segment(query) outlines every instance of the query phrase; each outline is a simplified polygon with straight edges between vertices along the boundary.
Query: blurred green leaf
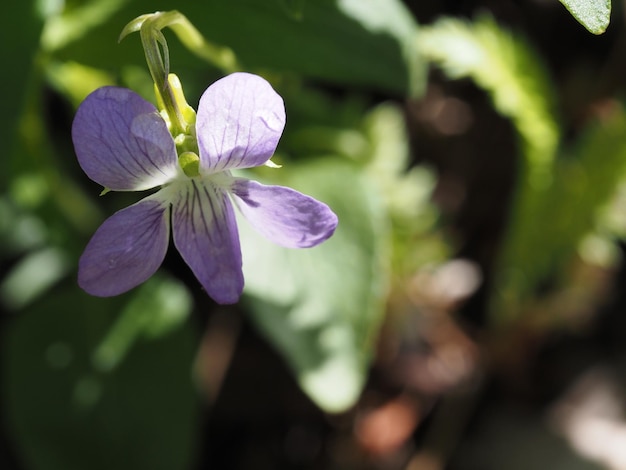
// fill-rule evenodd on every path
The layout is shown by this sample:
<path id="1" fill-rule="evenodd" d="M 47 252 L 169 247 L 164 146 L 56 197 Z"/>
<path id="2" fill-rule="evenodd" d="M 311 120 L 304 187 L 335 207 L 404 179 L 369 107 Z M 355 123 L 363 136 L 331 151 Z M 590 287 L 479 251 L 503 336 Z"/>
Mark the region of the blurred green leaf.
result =
<path id="1" fill-rule="evenodd" d="M 513 207 L 499 260 L 496 291 L 491 310 L 501 319 L 520 313 L 526 303 L 535 298 L 538 287 L 549 281 L 557 284 L 582 241 L 587 254 L 594 252 L 605 259 L 611 255 L 609 238 L 618 236 L 602 228 L 602 211 L 624 179 L 626 168 L 626 148 L 623 143 L 623 136 L 626 131 L 626 120 L 622 106 L 613 103 L 606 108 L 602 118 L 591 124 L 569 148 L 562 148 L 560 131 L 551 100 L 556 94 L 536 52 L 526 45 L 523 40 L 508 33 L 490 20 L 483 18 L 472 24 L 450 19 L 442 20 L 422 34 L 422 46 L 427 56 L 442 66 L 451 78 L 470 76 L 491 95 L 497 111 L 511 119 L 521 139 L 523 160 Z"/>
<path id="2" fill-rule="evenodd" d="M 44 223 L 37 217 L 22 211 L 8 198 L 0 197 L 0 257 L 5 258 L 14 257 L 25 252 L 39 247 L 46 241 L 48 234 Z"/>
<path id="3" fill-rule="evenodd" d="M 439 212 L 431 199 L 436 183 L 432 170 L 423 165 L 409 166 L 410 153 L 405 120 L 402 110 L 396 105 L 389 102 L 376 106 L 363 119 L 365 137 L 368 144 L 365 171 L 370 180 L 374 183 L 385 204 L 391 223 L 393 236 L 392 251 L 392 266 L 394 276 L 402 282 L 425 264 L 443 262 L 450 254 L 450 247 L 436 231 Z"/>
<path id="4" fill-rule="evenodd" d="M 94 366 L 103 371 L 108 371 L 118 366 L 123 360 L 137 340 L 145 338 L 158 338 L 178 328 L 190 313 L 192 305 L 191 295 L 183 285 L 170 279 L 155 277 L 141 287 L 123 310 L 114 324 L 93 353 Z"/>
<path id="5" fill-rule="evenodd" d="M 10 158 L 4 159 L 11 177 L 8 186 L 8 196 L 18 209 L 35 214 L 44 221 L 51 231 L 56 231 L 57 240 L 74 234 L 73 229 L 90 234 L 102 218 L 99 208 L 83 190 L 83 183 L 79 183 L 71 177 L 79 168 L 71 145 L 69 120 L 46 118 L 53 113 L 62 113 L 62 109 L 51 107 L 46 99 L 46 86 L 43 67 L 35 67 L 22 112 L 19 119 L 19 133 L 15 141 L 15 151 L 10 154 Z M 86 91 L 86 84 L 75 90 L 68 95 L 75 96 Z M 49 80 L 54 77 L 53 66 L 46 70 Z M 54 85 L 60 88 L 72 86 L 68 83 L 55 82 Z M 65 64 L 64 70 L 77 70 L 69 64 Z M 66 247 L 74 248 L 75 244 L 68 240 Z M 71 74 L 64 73 L 68 82 Z"/>
<path id="6" fill-rule="evenodd" d="M 602 34 L 606 29 L 610 23 L 611 5 L 611 0 L 559 0 L 578 21 L 589 31 L 594 34 Z"/>
<path id="7" fill-rule="evenodd" d="M 79 7 L 75 8 L 69 8 L 59 14 L 54 15 L 49 18 L 45 25 L 42 36 L 42 46 L 45 51 L 54 51 L 62 48 L 69 44 L 83 39 L 91 30 L 100 26 L 105 23 L 129 1 L 127 0 L 92 0 L 85 3 Z"/>
<path id="8" fill-rule="evenodd" d="M 67 274 L 70 268 L 67 256 L 63 251 L 56 247 L 48 247 L 30 253 L 21 260 L 0 283 L 0 298 L 3 304 L 12 309 L 19 309 L 31 302 Z"/>
<path id="9" fill-rule="evenodd" d="M 176 4 L 176 9 L 189 18 L 210 43 L 233 48 L 239 61 L 250 70 L 271 70 L 297 73 L 306 77 L 385 90 L 398 94 L 419 93 L 425 83 L 424 68 L 414 42 L 417 26 L 408 9 L 398 0 L 319 0 L 302 4 L 277 0 L 242 0 L 202 2 L 182 0 Z M 146 0 L 128 0 L 122 9 L 113 13 L 109 21 L 92 25 L 80 41 L 68 42 L 66 46 L 54 53 L 60 58 L 75 61 L 97 68 L 118 69 L 123 65 L 136 64 L 144 62 L 139 42 L 117 44 L 117 38 L 125 24 L 138 15 L 154 11 L 154 4 Z M 207 65 L 183 49 L 173 35 L 167 36 L 171 54 L 172 72 L 179 73 L 182 69 L 205 70 Z M 75 14 L 70 10 L 65 15 Z"/>
<path id="10" fill-rule="evenodd" d="M 103 86 L 116 85 L 115 80 L 112 75 L 98 69 L 93 69 L 74 62 L 65 62 L 61 63 L 50 63 L 46 69 L 47 77 L 48 81 L 54 88 L 71 102 L 74 108 L 78 108 L 81 102 L 95 89 Z"/>
<path id="11" fill-rule="evenodd" d="M 555 171 L 555 162 L 561 137 L 553 100 L 556 95 L 552 87 L 552 82 L 537 53 L 520 37 L 514 35 L 497 25 L 492 18 L 484 16 L 471 23 L 445 17 L 420 34 L 420 47 L 426 56 L 442 68 L 450 78 L 470 77 L 490 95 L 497 111 L 512 120 L 521 141 L 522 159 L 518 174 L 518 181 L 506 235 L 499 259 L 497 295 L 492 309 L 501 319 L 511 315 L 518 309 L 521 301 L 532 295 L 537 286 L 553 268 L 552 261 L 554 244 L 548 241 L 551 219 L 543 219 L 537 215 L 555 205 L 549 198 L 551 187 L 558 175 Z"/>
<path id="12" fill-rule="evenodd" d="M 277 183 L 292 186 L 329 204 L 339 217 L 339 225 L 333 237 L 318 247 L 305 250 L 290 250 L 273 245 L 252 231 L 244 220 L 240 222 L 244 261 L 246 304 L 259 328 L 277 348 L 294 371 L 301 386 L 318 405 L 327 411 L 336 412 L 344 410 L 353 404 L 361 393 L 381 318 L 388 285 L 388 245 L 390 235 L 385 213 L 375 187 L 351 165 L 336 159 L 322 159 L 303 165 L 289 165 L 288 171 L 274 170 L 283 178 Z"/>
<path id="13" fill-rule="evenodd" d="M 559 160 L 558 172 L 560 176 L 555 182 L 548 197 L 550 202 L 539 216 L 543 220 L 552 221 L 548 241 L 552 246 L 548 248 L 556 265 L 562 269 L 584 237 L 593 233 L 597 242 L 604 239 L 604 249 L 610 249 L 607 243 L 614 244 L 626 234 L 622 229 L 624 223 L 623 206 L 614 203 L 624 201 L 620 196 L 620 186 L 626 182 L 626 115 L 622 104 L 614 103 L 604 113 L 602 117 L 589 123 L 580 136 L 565 152 L 567 157 Z M 596 243 L 596 249 L 601 247 Z"/>
<path id="14" fill-rule="evenodd" d="M 449 18 L 442 18 L 431 26 L 423 28 L 419 38 L 420 48 L 426 57 L 441 68 L 452 79 L 469 77 L 490 94 L 495 107 L 500 113 L 512 120 L 522 140 L 528 183 L 538 187 L 545 187 L 552 179 L 552 167 L 560 137 L 560 133 L 555 114 L 554 92 L 551 80 L 537 53 L 526 42 L 522 37 L 514 35 L 497 25 L 490 16 L 481 16 L 473 22 Z"/>
<path id="15" fill-rule="evenodd" d="M 14 442 L 25 465 L 29 470 L 138 469 L 188 470 L 193 460 L 198 404 L 190 372 L 198 340 L 183 315 L 167 329 L 170 334 L 153 337 L 148 335 L 152 322 L 159 322 L 177 309 L 188 310 L 189 303 L 174 305 L 147 298 L 152 290 L 167 292 L 170 281 L 160 281 L 156 278 L 132 294 L 112 299 L 93 298 L 82 293 L 72 284 L 69 288 L 59 289 L 14 317 L 3 337 L 3 405 Z M 137 326 L 122 318 L 139 316 L 146 333 L 126 352 L 125 359 L 112 368 L 103 369 L 94 355 L 98 345 L 116 346 L 110 339 L 112 327 L 119 336 L 122 323 L 131 330 Z"/>
<path id="16" fill-rule="evenodd" d="M 39 42 L 39 36 L 41 29 L 41 21 L 36 17 L 32 2 L 26 1 L 10 2 L 3 6 L 3 16 L 6 20 L 0 31 L 0 58 L 4 71 L 0 80 L 0 84 L 5 91 L 2 102 L 2 112 L 0 116 L 0 139 L 5 149 L 5 153 L 13 151 L 18 120 L 23 103 L 26 97 L 26 92 Z M 4 188 L 7 183 L 10 174 L 8 170 L 7 158 L 2 158 L 2 164 L 0 168 L 0 189 Z"/>

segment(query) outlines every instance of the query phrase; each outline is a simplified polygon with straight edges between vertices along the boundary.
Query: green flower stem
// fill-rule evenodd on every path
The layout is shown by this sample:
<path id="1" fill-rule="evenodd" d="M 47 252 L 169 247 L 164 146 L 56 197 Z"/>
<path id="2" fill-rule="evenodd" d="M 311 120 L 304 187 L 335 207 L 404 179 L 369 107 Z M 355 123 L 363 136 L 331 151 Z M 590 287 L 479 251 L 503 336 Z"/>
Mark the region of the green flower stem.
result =
<path id="1" fill-rule="evenodd" d="M 168 116 L 172 135 L 186 133 L 189 127 L 176 103 L 176 99 L 168 81 L 169 71 L 169 52 L 165 38 L 161 30 L 176 20 L 177 12 L 156 12 L 158 13 L 142 15 L 130 22 L 123 30 L 120 36 L 120 41 L 133 32 L 139 31 L 148 67 L 156 88 L 157 100 L 161 103 Z"/>

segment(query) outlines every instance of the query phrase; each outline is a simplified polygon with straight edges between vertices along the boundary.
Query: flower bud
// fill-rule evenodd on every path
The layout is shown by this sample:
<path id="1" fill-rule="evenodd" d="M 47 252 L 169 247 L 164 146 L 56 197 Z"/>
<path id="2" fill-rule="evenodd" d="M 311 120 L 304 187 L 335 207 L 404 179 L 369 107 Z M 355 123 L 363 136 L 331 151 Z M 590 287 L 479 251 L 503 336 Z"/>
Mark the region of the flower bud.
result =
<path id="1" fill-rule="evenodd" d="M 179 164 L 183 171 L 185 175 L 191 178 L 199 176 L 200 160 L 199 156 L 193 152 L 183 152 L 178 158 Z"/>

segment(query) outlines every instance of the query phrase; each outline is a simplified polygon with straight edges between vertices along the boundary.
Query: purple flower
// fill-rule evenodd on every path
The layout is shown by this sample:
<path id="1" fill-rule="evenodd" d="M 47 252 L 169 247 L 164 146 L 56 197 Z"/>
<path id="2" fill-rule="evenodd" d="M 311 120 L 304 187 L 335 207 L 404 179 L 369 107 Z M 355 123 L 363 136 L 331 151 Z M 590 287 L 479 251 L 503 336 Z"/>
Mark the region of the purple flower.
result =
<path id="1" fill-rule="evenodd" d="M 154 106 L 130 90 L 116 87 L 101 87 L 88 96 L 78 109 L 72 128 L 72 137 L 80 166 L 92 180 L 113 191 L 138 191 L 161 187 L 158 191 L 113 215 L 103 223 L 92 237 L 79 261 L 78 283 L 86 292 L 98 296 L 114 296 L 127 291 L 147 280 L 161 265 L 169 244 L 170 225 L 175 246 L 209 295 L 217 302 L 227 304 L 237 302 L 243 288 L 242 260 L 233 202 L 258 232 L 277 244 L 292 248 L 312 247 L 329 238 L 336 228 L 337 218 L 327 205 L 289 188 L 265 185 L 232 175 L 230 170 L 255 167 L 266 163 L 274 153 L 285 124 L 285 111 L 282 99 L 263 78 L 245 73 L 235 73 L 215 82 L 204 93 L 200 100 L 195 127 L 199 160 L 196 176 L 188 176 L 181 168 L 175 142 L 165 121 Z"/>

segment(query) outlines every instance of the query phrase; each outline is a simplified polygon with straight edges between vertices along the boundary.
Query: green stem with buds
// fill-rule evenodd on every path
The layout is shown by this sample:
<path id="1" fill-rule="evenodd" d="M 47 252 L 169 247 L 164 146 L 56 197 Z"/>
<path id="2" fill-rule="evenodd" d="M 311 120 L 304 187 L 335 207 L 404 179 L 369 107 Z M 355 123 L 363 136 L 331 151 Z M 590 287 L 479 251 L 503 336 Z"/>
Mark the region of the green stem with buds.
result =
<path id="1" fill-rule="evenodd" d="M 188 122 L 184 112 L 178 105 L 175 91 L 171 87 L 169 75 L 169 53 L 166 40 L 161 30 L 167 27 L 171 28 L 185 46 L 197 55 L 212 63 L 227 73 L 232 73 L 241 69 L 232 50 L 228 48 L 218 47 L 207 42 L 200 33 L 189 21 L 186 17 L 176 10 L 164 12 L 158 12 L 142 15 L 128 23 L 120 35 L 119 41 L 125 38 L 128 34 L 139 31 L 147 63 L 149 69 L 157 91 L 157 100 L 163 104 L 163 108 L 167 113 L 173 135 L 188 134 L 190 127 L 193 123 Z"/>

